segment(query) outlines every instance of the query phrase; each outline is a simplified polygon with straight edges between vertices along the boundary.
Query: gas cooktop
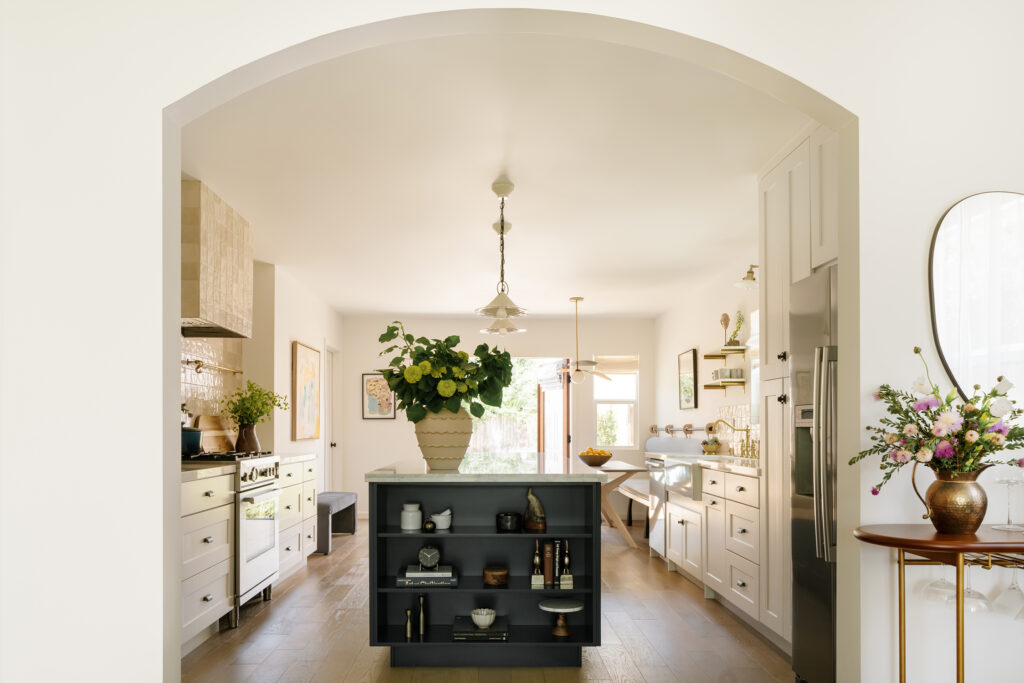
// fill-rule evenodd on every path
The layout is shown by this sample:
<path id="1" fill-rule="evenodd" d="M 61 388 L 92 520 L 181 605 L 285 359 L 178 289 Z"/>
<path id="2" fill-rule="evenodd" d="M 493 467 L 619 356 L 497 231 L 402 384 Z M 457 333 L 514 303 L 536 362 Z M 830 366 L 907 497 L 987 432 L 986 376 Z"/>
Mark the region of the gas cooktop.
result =
<path id="1" fill-rule="evenodd" d="M 265 457 L 272 454 L 269 450 L 264 452 L 206 452 L 193 455 L 182 455 L 182 461 L 240 461 L 255 458 Z"/>

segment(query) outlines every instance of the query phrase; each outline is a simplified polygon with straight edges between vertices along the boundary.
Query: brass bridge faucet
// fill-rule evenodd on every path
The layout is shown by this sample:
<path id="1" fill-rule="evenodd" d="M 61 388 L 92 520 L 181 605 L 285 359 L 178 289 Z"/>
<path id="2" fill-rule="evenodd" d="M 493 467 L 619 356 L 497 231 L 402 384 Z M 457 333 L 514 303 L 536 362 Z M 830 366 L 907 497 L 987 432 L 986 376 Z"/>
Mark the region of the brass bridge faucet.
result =
<path id="1" fill-rule="evenodd" d="M 706 430 L 708 434 L 713 434 L 716 428 L 721 423 L 735 432 L 744 432 L 744 442 L 741 448 L 740 458 L 757 459 L 758 455 L 752 447 L 750 435 L 750 428 L 739 428 L 723 419 L 719 419 L 707 425 Z"/>

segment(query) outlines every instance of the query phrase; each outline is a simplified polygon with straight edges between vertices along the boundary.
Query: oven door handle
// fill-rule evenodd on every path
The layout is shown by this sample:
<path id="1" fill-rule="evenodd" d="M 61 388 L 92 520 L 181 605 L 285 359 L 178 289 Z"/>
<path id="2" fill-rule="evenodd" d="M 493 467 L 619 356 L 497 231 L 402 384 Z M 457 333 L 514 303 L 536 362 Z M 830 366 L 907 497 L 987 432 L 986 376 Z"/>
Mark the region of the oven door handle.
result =
<path id="1" fill-rule="evenodd" d="M 241 502 L 251 504 L 256 504 L 272 498 L 277 498 L 281 493 L 280 489 L 275 488 L 270 490 L 257 493 L 252 493 L 249 495 L 245 495 L 241 498 Z"/>

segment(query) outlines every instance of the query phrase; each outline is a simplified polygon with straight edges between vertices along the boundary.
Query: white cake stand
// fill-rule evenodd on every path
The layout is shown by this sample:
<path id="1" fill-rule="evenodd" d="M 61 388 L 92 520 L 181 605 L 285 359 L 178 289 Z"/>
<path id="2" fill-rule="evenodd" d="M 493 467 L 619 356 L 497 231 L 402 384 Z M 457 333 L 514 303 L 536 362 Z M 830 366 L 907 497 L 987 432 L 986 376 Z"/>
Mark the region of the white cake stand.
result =
<path id="1" fill-rule="evenodd" d="M 543 611 L 559 614 L 552 632 L 555 637 L 569 637 L 571 632 L 567 625 L 566 614 L 582 611 L 584 607 L 582 603 L 576 600 L 562 599 L 551 599 L 540 602 L 539 608 Z"/>

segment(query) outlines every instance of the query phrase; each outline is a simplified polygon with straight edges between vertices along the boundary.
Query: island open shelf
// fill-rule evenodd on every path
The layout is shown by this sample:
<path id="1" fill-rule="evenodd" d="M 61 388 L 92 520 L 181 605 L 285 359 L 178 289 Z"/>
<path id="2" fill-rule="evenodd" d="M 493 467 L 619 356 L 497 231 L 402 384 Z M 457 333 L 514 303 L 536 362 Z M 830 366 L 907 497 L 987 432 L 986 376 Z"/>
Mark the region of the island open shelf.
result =
<path id="1" fill-rule="evenodd" d="M 391 647 L 391 666 L 581 666 L 583 646 L 600 646 L 600 474 L 570 475 L 537 475 L 535 481 L 492 475 L 439 476 L 435 479 L 418 475 L 404 481 L 401 475 L 376 476 L 369 475 L 369 552 L 370 645 Z M 551 542 L 557 538 L 568 542 L 573 589 L 529 587 L 535 543 Z M 458 587 L 399 588 L 395 579 L 407 565 L 416 563 L 418 550 L 427 543 L 440 549 L 441 564 L 452 565 L 459 578 Z M 504 642 L 453 642 L 452 625 L 456 616 L 468 615 L 477 607 L 489 607 L 509 620 L 509 640 Z M 496 513 L 525 511 L 527 491 L 531 485 L 544 506 L 548 527 L 545 533 L 496 533 Z M 400 512 L 404 503 L 418 502 L 426 514 L 452 509 L 453 521 L 450 533 L 404 533 L 400 527 Z M 552 633 L 556 615 L 539 610 L 540 601 L 561 597 L 582 602 L 583 611 L 566 615 L 572 636 L 557 639 Z M 486 587 L 482 578 L 484 566 L 500 565 L 509 568 L 508 587 Z M 425 595 L 427 629 L 423 639 L 418 634 L 418 596 Z M 406 609 L 413 609 L 413 639 L 405 639 Z"/>

